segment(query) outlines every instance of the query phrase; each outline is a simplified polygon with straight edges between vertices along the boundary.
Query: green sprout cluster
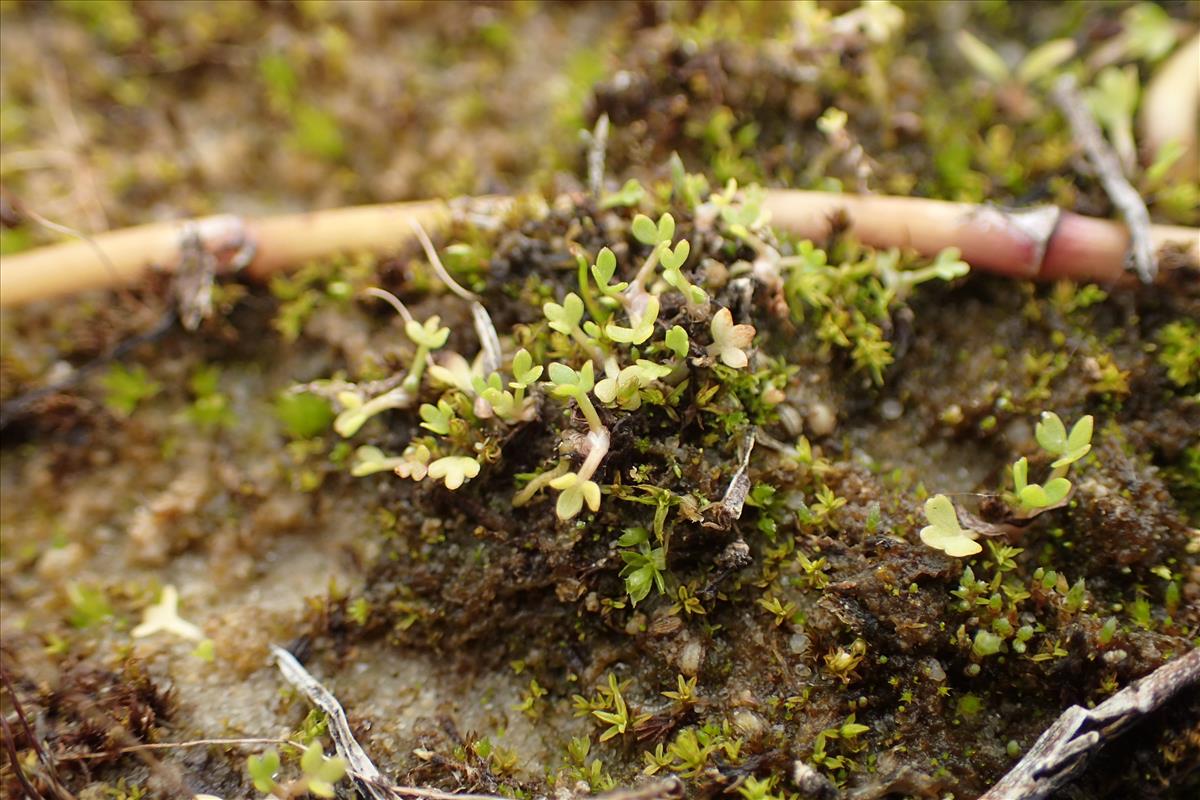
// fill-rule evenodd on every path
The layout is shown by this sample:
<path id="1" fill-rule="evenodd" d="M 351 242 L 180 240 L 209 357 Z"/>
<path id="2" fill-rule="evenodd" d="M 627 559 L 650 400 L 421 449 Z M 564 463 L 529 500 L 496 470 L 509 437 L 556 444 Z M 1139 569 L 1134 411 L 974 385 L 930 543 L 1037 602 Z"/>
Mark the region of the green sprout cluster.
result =
<path id="1" fill-rule="evenodd" d="M 1053 412 L 1043 412 L 1035 430 L 1035 437 L 1044 452 L 1056 459 L 1050 464 L 1051 472 L 1043 484 L 1029 482 L 1029 463 L 1026 457 L 1019 458 L 1011 467 L 1014 489 L 1005 496 L 1018 517 L 1027 519 L 1065 503 L 1073 487 L 1067 476 L 1069 467 L 1091 451 L 1094 420 L 1091 415 L 1082 416 L 1068 432 L 1060 417 Z M 977 541 L 978 532 L 962 526 L 958 513 L 950 499 L 944 495 L 938 494 L 926 500 L 924 511 L 929 524 L 920 531 L 921 542 L 954 557 L 965 557 L 978 554 L 983 549 Z"/>

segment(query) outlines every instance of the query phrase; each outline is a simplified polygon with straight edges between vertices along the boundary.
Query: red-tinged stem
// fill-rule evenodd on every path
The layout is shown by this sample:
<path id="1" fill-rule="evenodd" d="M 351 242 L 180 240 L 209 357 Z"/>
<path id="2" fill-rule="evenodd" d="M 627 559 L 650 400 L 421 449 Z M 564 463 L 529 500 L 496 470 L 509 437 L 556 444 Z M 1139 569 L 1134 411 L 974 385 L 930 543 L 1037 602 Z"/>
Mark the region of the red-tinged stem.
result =
<path id="1" fill-rule="evenodd" d="M 1122 279 L 1129 240 L 1127 229 L 1119 222 L 1089 218 L 1047 207 L 1017 211 L 919 198 L 853 195 L 787 190 L 768 190 L 765 205 L 778 229 L 820 242 L 830 234 L 832 217 L 842 212 L 857 239 L 871 246 L 910 248 L 930 258 L 947 247 L 956 247 L 974 268 L 1018 278 L 1052 279 L 1065 277 L 1108 283 Z M 260 281 L 279 271 L 297 268 L 307 262 L 343 252 L 388 252 L 412 239 L 411 220 L 430 227 L 449 219 L 449 207 L 441 201 L 428 201 L 335 209 L 242 221 L 235 217 L 198 219 L 202 240 L 213 249 L 230 249 L 241 239 L 253 243 L 257 253 L 245 272 Z M 168 222 L 98 234 L 86 242 L 67 242 L 4 257 L 0 266 L 0 306 L 10 307 L 87 290 L 134 285 L 155 267 L 171 269 L 179 259 L 184 222 Z M 1169 242 L 1181 244 L 1190 260 L 1200 263 L 1200 229 L 1156 224 L 1150 231 L 1155 249 Z M 504 206 L 504 198 L 482 198 L 477 201 L 494 210 Z"/>

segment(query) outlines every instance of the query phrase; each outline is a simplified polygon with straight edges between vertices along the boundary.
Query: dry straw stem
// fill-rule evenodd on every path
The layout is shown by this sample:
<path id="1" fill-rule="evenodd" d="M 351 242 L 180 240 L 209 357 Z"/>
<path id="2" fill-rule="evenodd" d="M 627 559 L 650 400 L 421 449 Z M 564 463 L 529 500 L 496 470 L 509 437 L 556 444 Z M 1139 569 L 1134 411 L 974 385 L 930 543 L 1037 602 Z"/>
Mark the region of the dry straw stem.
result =
<path id="1" fill-rule="evenodd" d="M 229 250 L 249 241 L 256 253 L 246 270 L 251 278 L 262 279 L 275 272 L 298 267 L 309 261 L 348 251 L 385 252 L 393 250 L 413 237 L 413 221 L 431 229 L 450 218 L 451 206 L 441 200 L 353 207 L 246 220 L 231 216 L 211 217 L 190 222 L 165 222 L 99 234 L 84 242 L 67 242 L 5 257 L 0 264 L 0 306 L 10 307 L 87 290 L 135 285 L 153 268 L 172 269 L 178 261 L 183 234 L 197 225 L 203 240 L 216 250 Z M 1067 278 L 1113 284 L 1123 278 L 1130 234 L 1119 222 L 1086 217 L 1049 206 L 1017 211 L 921 198 L 855 195 L 789 190 L 768 190 L 765 203 L 776 226 L 795 235 L 820 241 L 830 233 L 833 217 L 844 216 L 857 239 L 872 246 L 910 248 L 929 257 L 947 247 L 957 247 L 973 267 L 1017 278 L 1050 279 Z M 1171 242 L 1184 246 L 1191 260 L 1200 260 L 1200 229 L 1158 225 L 1150 229 L 1155 250 Z M 496 209 L 507 203 L 501 197 L 465 201 L 473 207 Z"/>

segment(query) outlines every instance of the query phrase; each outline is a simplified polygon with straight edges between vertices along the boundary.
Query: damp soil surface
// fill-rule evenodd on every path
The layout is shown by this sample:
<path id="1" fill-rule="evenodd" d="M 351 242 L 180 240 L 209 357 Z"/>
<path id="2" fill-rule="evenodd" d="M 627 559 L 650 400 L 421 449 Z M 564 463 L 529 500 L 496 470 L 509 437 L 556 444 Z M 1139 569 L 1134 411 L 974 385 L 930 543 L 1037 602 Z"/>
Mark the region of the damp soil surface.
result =
<path id="1" fill-rule="evenodd" d="M 548 476 L 585 470 L 591 417 L 540 375 L 510 415 L 468 378 L 481 347 L 469 303 L 446 289 L 417 244 L 389 254 L 348 254 L 257 285 L 221 280 L 211 316 L 194 332 L 175 323 L 169 276 L 133 289 L 4 311 L 0 321 L 3 656 L 7 796 L 256 797 L 245 758 L 279 749 L 282 781 L 300 777 L 298 741 L 334 748 L 321 720 L 271 665 L 270 644 L 286 647 L 345 705 L 353 732 L 380 770 L 399 784 L 518 797 L 581 797 L 677 774 L 691 797 L 976 797 L 1009 769 L 1065 707 L 1093 705 L 1193 647 L 1200 629 L 1200 277 L 1187 263 L 1156 288 L 1024 284 L 979 274 L 907 283 L 930 260 L 871 251 L 836 231 L 827 242 L 796 242 L 758 217 L 750 184 L 873 191 L 1006 203 L 1049 200 L 1088 214 L 1113 212 L 1046 100 L 1032 89 L 991 90 L 956 57 L 951 35 L 965 24 L 1008 56 L 1063 35 L 1089 53 L 1120 34 L 1125 5 L 901 4 L 878 42 L 861 30 L 806 37 L 856 5 L 834 3 L 810 20 L 800 7 L 697 5 L 175 4 L 1 4 L 4 187 L 26 208 L 82 231 L 213 211 L 263 212 L 461 193 L 530 191 L 512 210 L 463 213 L 433 238 L 451 275 L 477 295 L 501 339 L 505 390 L 522 347 L 533 364 L 656 369 L 632 390 L 593 404 L 610 448 L 593 476 L 602 496 L 568 516 Z M 1200 783 L 1200 693 L 1194 688 L 1144 720 L 1058 798 L 1189 797 Z M 616 256 L 613 280 L 630 282 L 653 251 L 633 219 L 669 213 L 689 251 L 679 273 L 703 300 L 656 275 L 657 317 L 648 336 L 631 344 L 598 328 L 628 324 L 589 272 L 605 246 Z M 1011 466 L 1024 456 L 1032 482 L 1057 474 L 1036 432 L 1044 413 L 1095 420 L 1091 450 L 1069 466 L 1070 495 L 1035 514 L 1015 501 Z M 418 390 L 344 437 L 345 392 L 371 399 L 419 358 L 401 318 L 367 288 L 390 291 L 421 321 L 437 315 L 450 332 Z M 955 559 L 921 542 L 927 499 L 940 493 L 986 535 L 980 554 Z M 1155 220 L 1195 225 L 1194 182 L 1160 183 L 1150 197 Z M 611 125 L 604 187 L 588 192 L 583 131 L 605 113 Z M 137 631 L 146 611 L 174 592 L 195 635 Z M 597 331 L 553 329 L 544 306 L 572 294 Z M 744 367 L 719 339 L 720 309 L 755 331 Z M 471 459 L 479 473 L 456 488 L 424 473 L 432 457 Z M 56 238 L 15 209 L 4 252 Z M 351 473 L 376 456 L 404 459 L 408 476 Z M 817 123 L 831 106 L 846 111 L 849 145 Z M 260 741 L 147 749 L 143 745 L 216 739 Z M 1195 7 L 1164 5 L 1180 24 L 1196 23 Z"/>

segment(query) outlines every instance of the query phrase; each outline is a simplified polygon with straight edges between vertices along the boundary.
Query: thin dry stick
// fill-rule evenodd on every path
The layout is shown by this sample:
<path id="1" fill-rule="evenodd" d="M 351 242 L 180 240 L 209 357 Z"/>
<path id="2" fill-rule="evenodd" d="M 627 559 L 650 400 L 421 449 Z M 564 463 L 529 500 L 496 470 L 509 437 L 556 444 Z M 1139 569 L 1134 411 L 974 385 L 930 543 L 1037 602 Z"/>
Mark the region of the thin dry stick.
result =
<path id="1" fill-rule="evenodd" d="M 506 800 L 498 796 L 449 792 L 435 789 L 396 785 L 380 773 L 357 741 L 349 727 L 344 709 L 334 695 L 318 681 L 285 649 L 272 644 L 271 649 L 278 666 L 285 679 L 325 713 L 329 721 L 329 732 L 339 756 L 347 761 L 347 773 L 358 785 L 361 792 L 371 800 L 395 800 L 406 797 L 423 798 L 430 800 Z M 682 797 L 682 783 L 674 775 L 639 787 L 594 796 L 594 800 L 673 800 Z"/>
<path id="2" fill-rule="evenodd" d="M 1105 139 L 1096 121 L 1079 92 L 1074 75 L 1066 74 L 1054 84 L 1052 95 L 1064 113 L 1075 136 L 1083 146 L 1109 197 L 1121 212 L 1129 227 L 1132 256 L 1137 273 L 1144 283 L 1153 283 L 1157 273 L 1149 212 L 1141 196 L 1125 176 L 1119 158 Z"/>
<path id="3" fill-rule="evenodd" d="M 979 800 L 1041 800 L 1080 772 L 1089 758 L 1105 744 L 1122 734 L 1133 724 L 1160 706 L 1176 694 L 1200 681 L 1200 649 L 1193 649 L 1118 692 L 1091 710 L 1072 705 L 1046 730 L 1029 751 L 1005 777 L 982 796 Z"/>
<path id="4" fill-rule="evenodd" d="M 973 267 L 1012 277 L 1032 279 L 1070 279 L 1111 283 L 1123 277 L 1130 234 L 1120 222 L 1087 217 L 1049 207 L 1009 211 L 989 207 L 920 198 L 852 195 L 790 190 L 767 191 L 765 205 L 777 227 L 796 236 L 821 241 L 831 231 L 831 216 L 846 215 L 857 238 L 870 246 L 910 248 L 931 258 L 946 247 L 957 247 Z M 187 221 L 142 226 L 98 235 L 93 239 L 112 263 L 114 275 L 90 247 L 81 243 L 64 243 L 4 257 L 0 271 L 0 306 L 9 307 L 83 291 L 137 283 L 153 268 L 173 269 L 180 257 L 179 236 Z M 245 240 L 258 246 L 255 256 L 245 271 L 251 278 L 262 280 L 278 271 L 296 268 L 309 261 L 347 251 L 392 252 L 409 240 L 412 220 L 430 228 L 450 218 L 450 205 L 439 201 L 352 207 L 244 221 Z M 1151 231 L 1154 248 L 1180 242 L 1191 260 L 1200 262 L 1200 229 L 1156 224 Z M 488 197 L 465 201 L 494 213 L 506 207 L 510 199 Z"/>
<path id="5" fill-rule="evenodd" d="M 116 755 L 122 755 L 151 750 L 182 749 L 205 746 L 223 746 L 227 747 L 269 744 L 287 745 L 302 751 L 306 749 L 303 744 L 288 739 L 274 738 L 215 738 L 173 742 L 148 743 L 124 747 L 111 751 L 65 754 L 57 756 L 57 760 L 61 762 L 110 758 Z"/>

